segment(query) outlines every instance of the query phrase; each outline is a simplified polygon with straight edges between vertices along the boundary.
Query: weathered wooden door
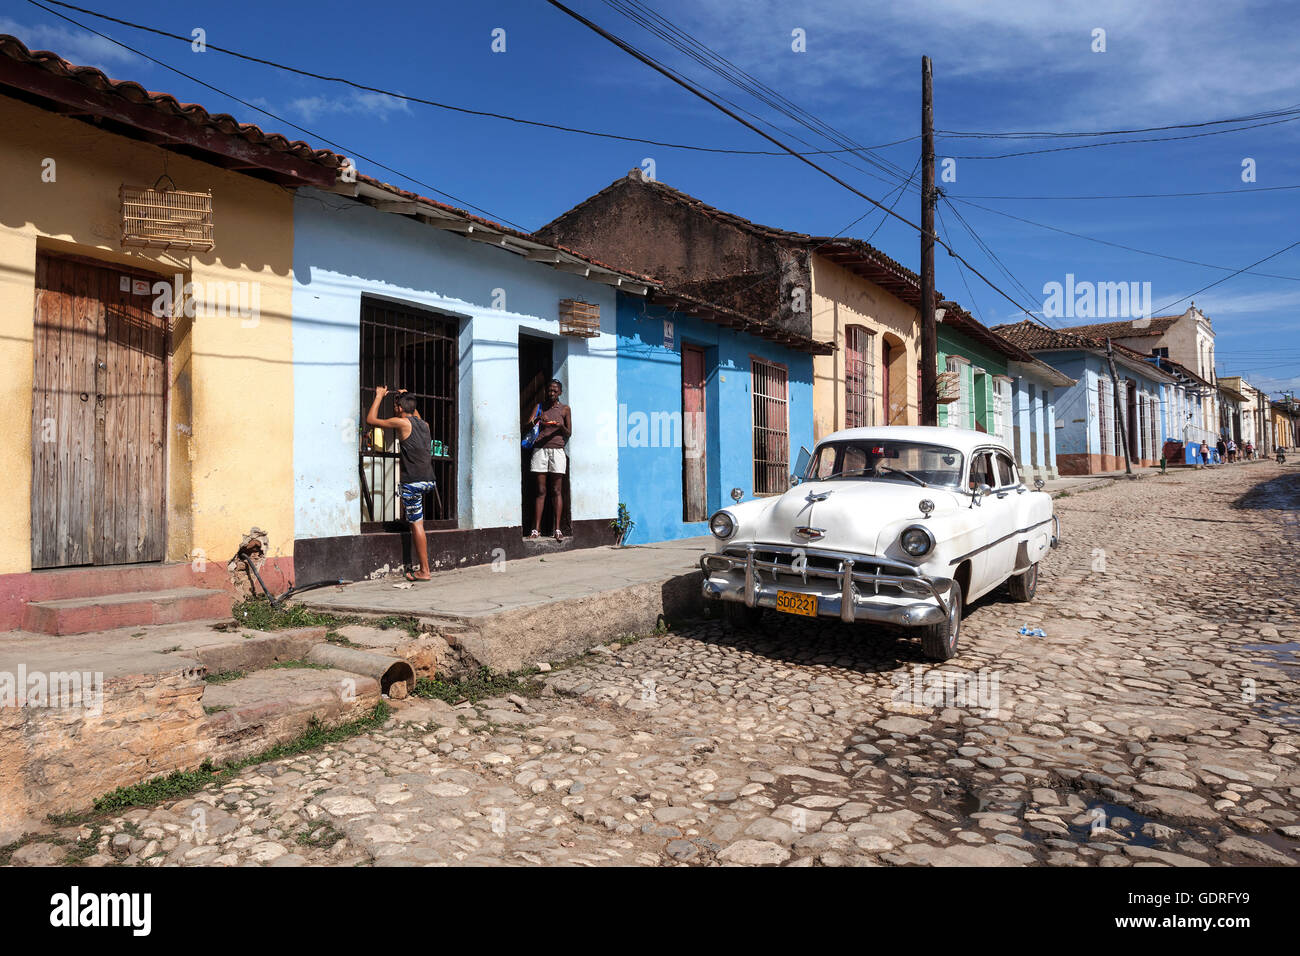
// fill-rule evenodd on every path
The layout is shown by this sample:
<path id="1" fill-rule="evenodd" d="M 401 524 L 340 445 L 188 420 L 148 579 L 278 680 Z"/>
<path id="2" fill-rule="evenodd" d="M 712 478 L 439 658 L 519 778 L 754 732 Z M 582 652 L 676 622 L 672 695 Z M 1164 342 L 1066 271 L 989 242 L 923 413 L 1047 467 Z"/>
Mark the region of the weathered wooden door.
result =
<path id="1" fill-rule="evenodd" d="M 707 440 L 705 394 L 706 375 L 704 350 L 697 347 L 682 345 L 682 427 L 683 449 L 683 520 L 688 522 L 703 521 L 707 519 L 707 477 L 706 458 Z"/>
<path id="2" fill-rule="evenodd" d="M 153 277 L 70 258 L 38 255 L 36 272 L 32 438 L 33 460 L 31 506 L 33 568 L 134 563 L 163 560 L 165 548 L 165 439 L 167 319 L 151 314 Z"/>

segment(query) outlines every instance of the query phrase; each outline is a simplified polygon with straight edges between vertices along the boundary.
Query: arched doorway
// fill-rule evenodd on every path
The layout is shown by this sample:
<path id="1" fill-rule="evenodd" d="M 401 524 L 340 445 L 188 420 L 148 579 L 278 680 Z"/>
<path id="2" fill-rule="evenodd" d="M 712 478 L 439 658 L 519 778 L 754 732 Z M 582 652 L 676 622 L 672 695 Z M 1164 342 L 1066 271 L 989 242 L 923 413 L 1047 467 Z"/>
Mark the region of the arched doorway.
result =
<path id="1" fill-rule="evenodd" d="M 882 386 L 881 390 L 883 423 L 887 425 L 904 425 L 908 423 L 908 373 L 905 342 L 895 336 L 887 333 L 882 336 Z"/>

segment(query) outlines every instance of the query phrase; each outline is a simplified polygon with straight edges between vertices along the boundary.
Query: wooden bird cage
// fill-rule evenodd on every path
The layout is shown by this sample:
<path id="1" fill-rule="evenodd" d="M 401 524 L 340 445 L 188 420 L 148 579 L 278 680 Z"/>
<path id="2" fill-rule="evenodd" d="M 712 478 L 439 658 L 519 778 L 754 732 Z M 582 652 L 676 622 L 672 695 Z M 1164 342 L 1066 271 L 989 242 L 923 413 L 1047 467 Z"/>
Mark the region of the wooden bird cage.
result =
<path id="1" fill-rule="evenodd" d="M 957 401 L 960 397 L 960 372 L 955 370 L 940 372 L 937 377 L 937 404 L 947 404 Z"/>
<path id="2" fill-rule="evenodd" d="M 211 192 L 194 192 L 171 189 L 160 189 L 155 187 L 141 187 L 124 185 L 120 186 L 122 241 L 123 247 L 135 247 L 188 250 L 206 252 L 214 248 Z"/>
<path id="3" fill-rule="evenodd" d="M 571 299 L 565 299 L 560 301 L 560 332 L 564 335 L 587 338 L 599 336 L 600 332 L 600 305 Z"/>

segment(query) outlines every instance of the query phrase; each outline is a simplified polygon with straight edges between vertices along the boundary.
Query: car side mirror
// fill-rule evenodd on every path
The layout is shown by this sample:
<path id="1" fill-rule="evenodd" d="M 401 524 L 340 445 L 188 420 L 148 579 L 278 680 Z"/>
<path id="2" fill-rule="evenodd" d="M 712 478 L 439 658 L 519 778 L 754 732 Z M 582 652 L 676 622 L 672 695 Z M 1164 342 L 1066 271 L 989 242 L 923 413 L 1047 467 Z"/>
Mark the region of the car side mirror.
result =
<path id="1" fill-rule="evenodd" d="M 792 475 L 792 479 L 798 478 L 800 481 L 803 475 L 807 474 L 808 467 L 811 461 L 811 454 L 806 447 L 801 446 L 794 468 Z"/>
<path id="2" fill-rule="evenodd" d="M 1042 491 L 1045 484 L 1044 480 L 1040 477 L 1035 479 L 1034 482 L 1035 489 L 1038 491 Z"/>
<path id="3" fill-rule="evenodd" d="M 800 483 L 802 479 L 797 473 L 793 472 L 789 475 L 790 481 L 790 486 L 793 487 Z"/>

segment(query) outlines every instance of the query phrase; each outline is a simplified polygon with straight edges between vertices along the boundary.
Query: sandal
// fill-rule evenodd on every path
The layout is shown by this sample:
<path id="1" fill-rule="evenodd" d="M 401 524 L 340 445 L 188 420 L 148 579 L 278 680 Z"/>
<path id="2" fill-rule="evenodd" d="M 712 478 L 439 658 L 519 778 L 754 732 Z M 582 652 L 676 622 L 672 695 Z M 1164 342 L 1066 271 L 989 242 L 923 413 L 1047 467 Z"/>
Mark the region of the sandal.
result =
<path id="1" fill-rule="evenodd" d="M 406 571 L 403 576 L 406 581 L 413 583 L 426 583 L 432 579 L 415 576 L 412 572 Z"/>
<path id="2" fill-rule="evenodd" d="M 533 529 L 528 536 L 528 538 L 533 539 L 541 538 L 538 529 Z"/>
<path id="3" fill-rule="evenodd" d="M 555 540 L 558 542 L 563 542 L 564 538 L 562 531 L 558 528 L 556 528 L 554 535 Z"/>

